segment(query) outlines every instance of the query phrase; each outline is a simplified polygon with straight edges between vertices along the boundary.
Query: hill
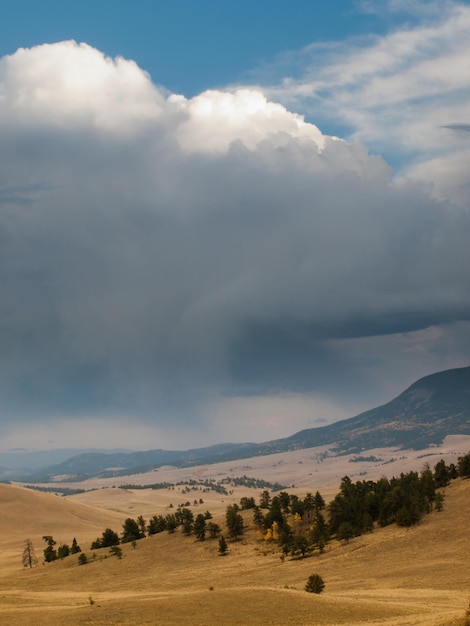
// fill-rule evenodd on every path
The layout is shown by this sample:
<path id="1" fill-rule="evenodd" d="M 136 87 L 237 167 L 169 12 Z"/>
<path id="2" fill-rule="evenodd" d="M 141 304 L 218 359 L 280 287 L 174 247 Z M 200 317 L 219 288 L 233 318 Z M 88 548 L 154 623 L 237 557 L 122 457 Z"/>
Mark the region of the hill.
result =
<path id="1" fill-rule="evenodd" d="M 82 480 L 94 475 L 115 476 L 143 472 L 169 464 L 180 467 L 214 463 L 327 445 L 333 447 L 337 454 L 355 453 L 375 448 L 390 447 L 421 449 L 442 442 L 446 436 L 458 434 L 470 435 L 470 367 L 442 371 L 428 376 L 417 381 L 396 398 L 382 406 L 327 426 L 303 430 L 289 437 L 261 443 L 225 444 L 185 451 L 154 450 L 142 452 L 112 454 L 88 453 L 75 456 L 62 463 L 48 468 L 29 477 L 30 481 L 45 482 L 58 475 L 69 476 L 74 480 Z"/>
<path id="2" fill-rule="evenodd" d="M 356 538 L 346 545 L 334 541 L 325 552 L 302 560 L 280 559 L 276 548 L 258 540 L 248 512 L 245 518 L 248 529 L 243 541 L 231 542 L 229 554 L 222 558 L 217 556 L 217 541 L 200 542 L 179 532 L 172 534 L 164 533 L 138 541 L 136 549 L 124 544 L 122 561 L 108 555 L 108 550 L 97 551 L 97 557 L 86 565 L 79 567 L 76 555 L 61 561 L 25 570 L 0 565 L 0 585 L 2 589 L 0 621 L 8 626 L 46 624 L 53 626 L 92 624 L 186 625 L 265 626 L 337 625 L 360 626 L 371 623 L 387 626 L 463 626 L 465 610 L 469 602 L 470 574 L 468 567 L 468 520 L 470 513 L 470 480 L 459 479 L 446 488 L 445 510 L 427 515 L 419 525 L 409 528 L 390 526 Z M 319 596 L 304 592 L 305 581 L 312 572 L 318 572 L 326 582 L 325 592 Z M 44 503 L 37 500 L 30 512 L 33 517 L 45 515 Z M 9 528 L 13 527 L 12 518 L 20 519 L 19 513 L 13 506 L 5 519 Z M 72 530 L 68 520 L 64 531 L 68 536 Z M 4 550 L 5 536 L 0 538 L 0 553 Z M 44 520 L 48 529 L 53 519 L 46 516 Z"/>
<path id="3" fill-rule="evenodd" d="M 357 416 L 322 428 L 304 430 L 282 441 L 292 446 L 306 447 L 334 443 L 339 453 L 350 453 L 372 448 L 396 446 L 400 448 L 421 449 L 433 444 L 440 444 L 446 436 L 454 434 L 470 434 L 470 367 L 448 370 L 427 376 L 417 381 L 396 398 L 383 406 L 364 412 Z"/>
<path id="4" fill-rule="evenodd" d="M 60 496 L 41 493 L 28 489 L 9 485 L 0 484 L 0 496 L 2 520 L 2 537 L 0 541 L 0 568 L 8 564 L 14 568 L 21 566 L 21 555 L 24 542 L 28 537 L 33 543 L 39 557 L 45 545 L 42 539 L 42 535 L 53 535 L 58 542 L 71 543 L 74 536 L 79 540 L 91 541 L 99 535 L 106 526 L 113 525 L 120 526 L 124 514 L 68 501 Z"/>

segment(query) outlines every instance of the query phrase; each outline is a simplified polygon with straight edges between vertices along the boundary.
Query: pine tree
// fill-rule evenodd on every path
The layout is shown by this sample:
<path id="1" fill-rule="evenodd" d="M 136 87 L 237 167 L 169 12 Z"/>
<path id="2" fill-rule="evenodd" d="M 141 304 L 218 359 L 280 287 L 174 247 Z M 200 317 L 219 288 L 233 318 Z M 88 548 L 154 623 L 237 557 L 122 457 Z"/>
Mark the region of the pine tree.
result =
<path id="1" fill-rule="evenodd" d="M 61 544 L 58 549 L 57 552 L 57 558 L 62 559 L 70 555 L 70 547 L 66 544 Z"/>
<path id="2" fill-rule="evenodd" d="M 81 552 L 81 548 L 80 547 L 77 543 L 76 539 L 74 536 L 70 552 L 72 553 L 70 554 L 75 554 Z"/>
<path id="3" fill-rule="evenodd" d="M 344 540 L 348 543 L 350 539 L 354 537 L 354 529 L 351 523 L 349 522 L 342 522 L 339 527 L 338 532 L 338 539 L 343 540 Z"/>
<path id="4" fill-rule="evenodd" d="M 47 546 L 44 551 L 44 558 L 46 562 L 51 562 L 57 559 L 57 552 L 54 548 L 56 542 L 52 536 L 43 536 L 43 540 L 46 542 Z"/>
<path id="5" fill-rule="evenodd" d="M 218 550 L 220 556 L 225 556 L 228 550 L 228 546 L 226 541 L 223 535 L 219 537 L 219 541 Z"/>
<path id="6" fill-rule="evenodd" d="M 253 521 L 258 527 L 259 528 L 263 527 L 264 523 L 264 517 L 262 512 L 259 506 L 255 506 L 253 510 Z"/>
<path id="7" fill-rule="evenodd" d="M 201 541 L 205 541 L 206 526 L 206 522 L 205 518 L 203 514 L 198 514 L 195 519 L 193 527 L 194 535 Z"/>
<path id="8" fill-rule="evenodd" d="M 466 477 L 470 476 L 470 453 L 469 453 L 464 456 L 458 458 L 458 472 L 460 477 Z"/>
<path id="9" fill-rule="evenodd" d="M 237 505 L 227 506 L 226 515 L 226 522 L 228 530 L 229 536 L 234 539 L 236 539 L 243 534 L 244 529 L 244 525 L 242 516 L 238 513 L 238 509 Z"/>
<path id="10" fill-rule="evenodd" d="M 321 576 L 317 574 L 311 574 L 305 586 L 305 589 L 307 592 L 319 594 L 324 590 L 325 584 Z"/>
<path id="11" fill-rule="evenodd" d="M 134 540 L 142 539 L 143 535 L 138 524 L 133 518 L 127 518 L 123 525 L 123 530 L 121 542 L 124 543 L 132 542 Z"/>
<path id="12" fill-rule="evenodd" d="M 209 533 L 211 538 L 215 538 L 219 535 L 221 530 L 220 526 L 216 523 L 210 521 L 207 525 L 207 529 Z"/>

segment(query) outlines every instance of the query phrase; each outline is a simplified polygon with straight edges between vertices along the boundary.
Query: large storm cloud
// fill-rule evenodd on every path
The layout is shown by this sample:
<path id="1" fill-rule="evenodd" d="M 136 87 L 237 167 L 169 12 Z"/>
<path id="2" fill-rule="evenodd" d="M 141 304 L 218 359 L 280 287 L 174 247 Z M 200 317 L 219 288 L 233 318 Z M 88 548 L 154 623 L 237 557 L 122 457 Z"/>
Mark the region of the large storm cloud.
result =
<path id="1" fill-rule="evenodd" d="M 66 42 L 19 51 L 0 60 L 0 346 L 0 410 L 15 424 L 53 416 L 71 419 L 92 415 L 124 415 L 158 424 L 200 424 L 209 403 L 220 399 L 284 393 L 334 392 L 331 375 L 353 395 L 361 373 L 351 374 L 342 345 L 367 336 L 383 337 L 466 321 L 470 314 L 469 268 L 469 215 L 460 207 L 432 198 L 426 188 L 408 181 L 395 182 L 387 164 L 363 145 L 323 135 L 318 128 L 254 90 L 210 91 L 191 99 L 165 92 L 131 61 L 108 58 L 87 45 Z"/>

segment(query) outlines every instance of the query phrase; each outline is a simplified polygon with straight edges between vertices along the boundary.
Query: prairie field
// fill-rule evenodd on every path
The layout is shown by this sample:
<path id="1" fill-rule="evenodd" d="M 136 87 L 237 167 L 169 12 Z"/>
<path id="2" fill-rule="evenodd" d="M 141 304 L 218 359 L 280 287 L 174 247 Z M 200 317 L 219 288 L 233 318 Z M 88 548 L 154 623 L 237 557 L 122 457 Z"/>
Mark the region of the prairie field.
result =
<path id="1" fill-rule="evenodd" d="M 159 625 L 218 626 L 283 625 L 290 626 L 382 624 L 392 626 L 464 626 L 470 598 L 469 540 L 470 536 L 470 481 L 458 479 L 445 489 L 444 510 L 427 515 L 415 527 L 403 528 L 392 525 L 353 539 L 348 544 L 332 541 L 321 556 L 318 552 L 304 559 L 281 558 L 277 546 L 262 540 L 253 524 L 250 510 L 243 513 L 247 530 L 241 540 L 229 543 L 228 555 L 219 557 L 217 539 L 207 539 L 203 542 L 184 536 L 179 528 L 173 535 L 165 532 L 122 546 L 122 560 L 112 556 L 107 548 L 91 552 L 90 543 L 108 526 L 119 532 L 126 517 L 149 516 L 149 507 L 143 505 L 155 495 L 149 490 L 106 489 L 64 498 L 7 485 L 0 485 L 3 532 L 0 541 L 0 623 L 6 626 L 47 624 L 52 625 Z M 89 559 L 86 565 L 78 565 L 78 554 L 47 564 L 42 563 L 43 535 L 53 535 L 57 542 L 71 543 L 74 536 Z M 21 557 L 26 537 L 33 542 L 40 563 L 32 569 L 23 568 Z M 306 593 L 304 586 L 310 573 L 319 573 L 326 583 L 321 595 Z M 204 501 L 200 513 L 208 509 L 214 514 L 214 520 L 224 528 L 224 501 Z M 239 488 L 226 502 L 248 493 L 257 497 L 260 491 Z M 81 502 L 87 495 L 95 506 Z"/>

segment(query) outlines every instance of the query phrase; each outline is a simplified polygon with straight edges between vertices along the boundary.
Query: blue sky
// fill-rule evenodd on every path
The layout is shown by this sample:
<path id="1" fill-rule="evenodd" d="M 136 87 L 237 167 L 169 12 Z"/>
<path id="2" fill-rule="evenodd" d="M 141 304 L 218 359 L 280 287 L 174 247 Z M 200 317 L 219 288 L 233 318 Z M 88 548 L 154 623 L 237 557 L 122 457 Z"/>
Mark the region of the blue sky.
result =
<path id="1" fill-rule="evenodd" d="M 4 448 L 84 445 L 179 448 L 228 441 L 271 439 L 340 419 L 389 400 L 422 375 L 468 364 L 470 357 L 469 206 L 470 113 L 469 2 L 411 0 L 307 2 L 175 2 L 3 2 L 0 29 L 0 345 L 0 433 Z"/>
<path id="2" fill-rule="evenodd" d="M 2 2 L 1 55 L 14 52 L 18 48 L 69 39 L 86 42 L 111 56 L 121 55 L 133 59 L 143 68 L 150 72 L 154 80 L 163 84 L 170 90 L 190 96 L 209 88 L 219 87 L 242 80 L 247 74 L 263 63 L 270 62 L 280 53 L 301 48 L 315 41 L 327 41 L 370 32 L 384 32 L 390 21 L 359 11 L 355 1 L 336 0 L 326 3 L 297 0 L 288 4 L 282 0 L 251 2 L 247 0 L 232 1 L 208 0 L 136 0 L 132 2 L 122 0 L 93 2 L 89 0 L 73 3 L 56 0 L 27 1 L 23 0 L 13 1 Z"/>

